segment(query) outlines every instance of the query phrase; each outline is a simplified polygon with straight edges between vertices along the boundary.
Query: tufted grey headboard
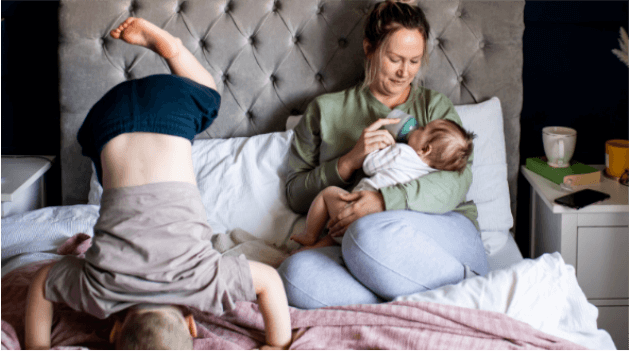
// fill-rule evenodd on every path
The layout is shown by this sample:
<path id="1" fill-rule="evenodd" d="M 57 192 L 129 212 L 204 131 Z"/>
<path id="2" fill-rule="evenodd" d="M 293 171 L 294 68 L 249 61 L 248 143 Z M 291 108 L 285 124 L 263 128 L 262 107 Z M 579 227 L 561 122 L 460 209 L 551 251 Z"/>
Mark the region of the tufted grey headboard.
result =
<path id="1" fill-rule="evenodd" d="M 82 155 L 76 139 L 76 133 L 91 106 L 108 90 L 122 81 L 158 73 L 169 73 L 166 63 L 151 51 L 129 45 L 109 37 L 109 32 L 130 15 L 144 18 L 176 35 L 213 75 L 223 98 L 218 119 L 199 138 L 246 136 L 283 130 L 289 114 L 301 114 L 310 100 L 319 94 L 341 90 L 358 82 L 362 77 L 364 56 L 362 48 L 363 21 L 376 0 L 61 0 L 59 14 L 62 199 L 64 205 L 86 202 L 89 190 L 90 160 Z M 522 46 L 524 1 L 421 1 L 417 3 L 425 12 L 431 27 L 431 35 L 427 43 L 431 63 L 420 71 L 420 84 L 444 93 L 456 104 L 480 102 L 497 95 L 502 102 L 508 159 L 508 174 L 512 206 L 515 212 L 516 186 L 519 162 L 520 116 L 522 105 Z"/>

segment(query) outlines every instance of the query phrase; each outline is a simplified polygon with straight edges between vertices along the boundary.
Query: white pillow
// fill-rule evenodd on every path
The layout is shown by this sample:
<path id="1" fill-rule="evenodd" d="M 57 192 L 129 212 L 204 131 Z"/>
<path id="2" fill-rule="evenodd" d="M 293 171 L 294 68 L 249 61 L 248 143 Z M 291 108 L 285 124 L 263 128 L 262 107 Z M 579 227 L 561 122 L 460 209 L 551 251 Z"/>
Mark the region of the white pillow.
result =
<path id="1" fill-rule="evenodd" d="M 478 219 L 481 231 L 508 231 L 513 225 L 513 219 L 510 207 L 510 198 L 507 177 L 506 153 L 501 104 L 496 96 L 484 102 L 476 104 L 454 106 L 459 115 L 466 130 L 474 132 L 477 136 L 474 142 L 474 159 L 472 167 L 473 181 L 465 199 L 474 201 L 478 209 Z"/>
<path id="2" fill-rule="evenodd" d="M 285 179 L 287 171 L 287 159 L 293 132 L 292 130 L 239 138 L 195 140 L 192 149 L 192 157 L 198 184 L 206 210 L 208 221 L 215 233 L 226 233 L 236 228 L 241 228 L 258 238 L 280 247 L 285 244 L 293 226 L 300 216 L 289 209 L 285 194 Z"/>
<path id="3" fill-rule="evenodd" d="M 102 195 L 103 190 L 101 185 L 98 180 L 94 163 L 92 161 L 91 165 L 92 169 L 92 174 L 90 180 L 90 190 L 88 196 L 88 205 L 99 205 L 100 207 L 100 202 Z"/>

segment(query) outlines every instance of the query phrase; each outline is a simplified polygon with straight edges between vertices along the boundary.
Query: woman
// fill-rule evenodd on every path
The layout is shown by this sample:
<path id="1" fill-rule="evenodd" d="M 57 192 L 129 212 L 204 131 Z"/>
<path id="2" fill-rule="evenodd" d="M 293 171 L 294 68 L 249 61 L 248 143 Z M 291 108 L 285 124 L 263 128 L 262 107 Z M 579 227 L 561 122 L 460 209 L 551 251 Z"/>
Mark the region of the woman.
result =
<path id="1" fill-rule="evenodd" d="M 487 263 L 478 227 L 476 205 L 472 202 L 463 202 L 472 180 L 471 157 L 464 172 L 438 171 L 407 183 L 384 188 L 377 191 L 362 191 L 339 196 L 344 200 L 354 202 L 329 222 L 329 234 L 344 234 L 342 247 L 335 246 L 303 251 L 288 258 L 279 268 L 290 304 L 296 307 L 308 309 L 335 305 L 383 302 L 400 296 L 456 283 L 473 273 L 484 275 L 487 271 Z M 384 118 L 395 108 L 416 117 L 420 127 L 435 119 L 446 119 L 462 125 L 450 99 L 439 93 L 411 84 L 422 64 L 427 64 L 426 41 L 429 36 L 429 26 L 421 9 L 404 3 L 388 1 L 376 4 L 366 23 L 363 45 L 366 56 L 365 82 L 344 91 L 320 96 L 310 103 L 297 127 L 289 155 L 289 173 L 287 179 L 287 198 L 294 212 L 306 213 L 315 196 L 326 187 L 335 185 L 350 190 L 363 176 L 362 163 L 368 153 L 390 146 L 395 140 L 382 126 L 393 122 Z"/>

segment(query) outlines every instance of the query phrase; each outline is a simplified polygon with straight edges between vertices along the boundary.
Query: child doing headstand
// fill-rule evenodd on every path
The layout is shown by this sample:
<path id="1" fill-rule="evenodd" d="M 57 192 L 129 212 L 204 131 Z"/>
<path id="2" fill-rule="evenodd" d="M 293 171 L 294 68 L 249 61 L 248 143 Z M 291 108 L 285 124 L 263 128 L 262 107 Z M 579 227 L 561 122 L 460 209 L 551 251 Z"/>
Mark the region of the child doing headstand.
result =
<path id="1" fill-rule="evenodd" d="M 191 139 L 210 125 L 218 113 L 220 98 L 213 78 L 184 46 L 181 41 L 160 28 L 140 18 L 130 18 L 110 33 L 112 37 L 151 49 L 165 59 L 174 75 L 156 75 L 121 83 L 109 91 L 93 106 L 77 134 L 84 153 L 93 160 L 103 187 L 100 215 L 95 227 L 91 246 L 83 259 L 67 256 L 40 269 L 30 287 L 27 302 L 25 340 L 27 348 L 50 348 L 53 302 L 62 302 L 74 309 L 105 318 L 115 313 L 122 316 L 113 327 L 110 338 L 115 347 L 123 349 L 159 349 L 176 348 L 191 349 L 196 327 L 192 317 L 182 305 L 219 315 L 232 308 L 238 300 L 258 301 L 265 324 L 267 344 L 276 347 L 286 347 L 290 343 L 291 331 L 289 312 L 282 281 L 272 267 L 240 257 L 225 257 L 212 248 L 210 237 L 212 233 L 196 183 L 191 154 Z"/>
<path id="2" fill-rule="evenodd" d="M 363 170 L 368 177 L 363 178 L 351 192 L 356 192 L 364 190 L 375 191 L 384 187 L 405 183 L 434 171 L 441 170 L 462 172 L 466 167 L 468 158 L 473 150 L 473 142 L 474 134 L 466 131 L 456 123 L 442 119 L 437 119 L 410 132 L 408 136 L 408 144 L 397 143 L 367 155 L 363 163 Z M 339 197 L 349 192 L 336 186 L 330 186 L 321 191 L 313 201 L 307 215 L 306 226 L 302 233 L 291 236 L 291 239 L 305 246 L 295 252 L 319 247 L 330 246 L 339 243 L 339 238 L 327 235 L 319 239 L 321 233 L 329 219 L 337 216 L 349 203 Z"/>

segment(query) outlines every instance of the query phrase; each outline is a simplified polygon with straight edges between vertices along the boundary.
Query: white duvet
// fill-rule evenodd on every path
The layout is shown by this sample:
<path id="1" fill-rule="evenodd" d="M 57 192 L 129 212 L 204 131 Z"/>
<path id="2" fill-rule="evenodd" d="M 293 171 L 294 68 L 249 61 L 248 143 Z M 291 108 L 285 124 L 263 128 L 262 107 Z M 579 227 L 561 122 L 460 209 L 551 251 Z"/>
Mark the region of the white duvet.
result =
<path id="1" fill-rule="evenodd" d="M 538 330 L 566 339 L 591 349 L 616 349 L 610 335 L 606 331 L 597 329 L 598 310 L 594 305 L 590 304 L 577 282 L 574 267 L 566 264 L 559 253 L 545 254 L 534 260 L 526 259 L 508 268 L 490 272 L 484 277 L 477 277 L 465 280 L 460 283 L 425 292 L 402 297 L 396 300 L 437 302 L 445 304 L 504 313 L 513 318 L 527 323 Z"/>

